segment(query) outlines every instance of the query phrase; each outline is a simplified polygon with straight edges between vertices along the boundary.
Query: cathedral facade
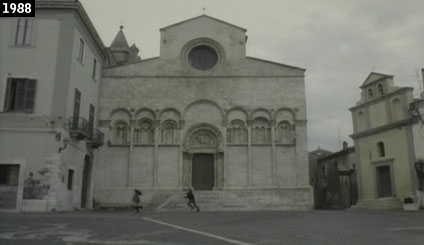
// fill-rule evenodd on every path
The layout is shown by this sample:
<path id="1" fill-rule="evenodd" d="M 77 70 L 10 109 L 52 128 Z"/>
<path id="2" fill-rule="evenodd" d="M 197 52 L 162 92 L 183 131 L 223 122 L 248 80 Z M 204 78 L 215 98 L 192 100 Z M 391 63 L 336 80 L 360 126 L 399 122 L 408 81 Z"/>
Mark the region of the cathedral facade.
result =
<path id="1" fill-rule="evenodd" d="M 137 188 L 143 191 L 142 202 L 155 209 L 161 208 L 181 197 L 182 191 L 192 187 L 199 196 L 210 200 L 222 200 L 211 209 L 219 210 L 231 206 L 222 199 L 239 203 L 238 209 L 310 209 L 313 205 L 313 195 L 308 178 L 307 132 L 304 69 L 246 56 L 247 30 L 206 15 L 204 15 L 160 29 L 160 57 L 143 60 L 134 59 L 134 46 L 129 48 L 121 29 L 110 48 L 117 52 L 124 50 L 117 56 L 119 65 L 104 70 L 100 90 L 98 122 L 100 130 L 105 133 L 106 144 L 98 150 L 93 172 L 94 182 L 93 199 L 97 206 L 106 207 L 127 206 L 133 189 Z M 133 57 L 134 62 L 119 62 Z M 208 199 L 207 194 L 216 196 Z"/>

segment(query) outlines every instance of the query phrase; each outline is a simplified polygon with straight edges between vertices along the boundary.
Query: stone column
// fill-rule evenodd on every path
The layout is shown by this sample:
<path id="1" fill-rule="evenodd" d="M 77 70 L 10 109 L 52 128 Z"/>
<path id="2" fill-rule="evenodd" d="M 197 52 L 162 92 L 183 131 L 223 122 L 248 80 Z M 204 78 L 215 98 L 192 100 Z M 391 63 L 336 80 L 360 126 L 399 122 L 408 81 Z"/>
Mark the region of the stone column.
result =
<path id="1" fill-rule="evenodd" d="M 179 188 L 183 188 L 183 149 L 184 145 L 183 130 L 185 122 L 184 120 L 180 120 L 179 123 L 179 129 L 178 133 L 179 137 L 179 150 L 178 171 L 177 170 L 178 177 L 178 186 Z"/>
<path id="2" fill-rule="evenodd" d="M 295 125 L 296 125 L 295 129 L 296 139 L 295 143 L 296 159 L 295 167 L 296 173 L 296 184 L 299 186 L 309 186 L 309 169 L 308 160 L 307 137 L 307 130 L 306 128 L 307 124 L 307 120 L 295 120 Z"/>
<path id="3" fill-rule="evenodd" d="M 223 189 L 227 186 L 228 180 L 228 158 L 227 145 L 228 127 L 227 128 L 228 121 L 224 119 L 223 124 L 222 144 L 223 152 L 221 162 L 222 166 L 221 181 L 222 182 L 220 187 Z M 220 155 L 219 152 L 218 155 Z"/>
<path id="4" fill-rule="evenodd" d="M 276 155 L 276 148 L 275 141 L 276 143 L 275 124 L 276 124 L 275 120 L 271 120 L 270 122 L 271 130 L 271 163 L 272 185 L 275 186 L 277 185 L 277 175 L 276 170 L 277 172 Z"/>
<path id="5" fill-rule="evenodd" d="M 251 161 L 252 143 L 252 131 L 251 129 L 252 125 L 252 121 L 250 120 L 247 121 L 248 131 L 248 150 L 247 173 L 247 183 L 248 187 L 250 187 L 252 182 L 251 173 Z"/>
<path id="6" fill-rule="evenodd" d="M 183 152 L 183 171 L 182 175 L 183 187 L 185 189 L 189 187 L 191 187 L 192 181 L 192 166 L 193 154 L 187 152 Z"/>
<path id="7" fill-rule="evenodd" d="M 159 120 L 155 120 L 154 123 L 154 152 L 153 171 L 153 186 L 155 189 L 158 185 L 158 163 L 159 145 L 159 138 L 160 122 Z"/>
<path id="8" fill-rule="evenodd" d="M 134 129 L 136 124 L 136 120 L 130 120 L 130 124 L 129 145 L 128 159 L 127 174 L 127 187 L 132 187 L 134 182 L 133 183 L 133 178 L 131 172 L 131 170 L 133 166 L 133 159 L 134 139 Z"/>

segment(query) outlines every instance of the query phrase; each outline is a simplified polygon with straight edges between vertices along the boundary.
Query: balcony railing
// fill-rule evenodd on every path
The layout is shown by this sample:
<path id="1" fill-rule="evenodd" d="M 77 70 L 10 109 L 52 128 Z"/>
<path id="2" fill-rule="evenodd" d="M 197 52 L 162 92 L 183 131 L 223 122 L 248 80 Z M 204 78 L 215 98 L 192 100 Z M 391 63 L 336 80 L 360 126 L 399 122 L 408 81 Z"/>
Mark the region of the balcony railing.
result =
<path id="1" fill-rule="evenodd" d="M 82 140 L 88 137 L 89 135 L 89 124 L 87 120 L 81 117 L 73 117 L 69 118 L 67 126 L 69 130 L 70 134 L 71 137 L 76 139 L 78 140 Z"/>
<path id="2" fill-rule="evenodd" d="M 94 129 L 89 135 L 87 140 L 87 144 L 91 147 L 93 148 L 97 148 L 104 145 L 104 134 L 98 129 Z"/>

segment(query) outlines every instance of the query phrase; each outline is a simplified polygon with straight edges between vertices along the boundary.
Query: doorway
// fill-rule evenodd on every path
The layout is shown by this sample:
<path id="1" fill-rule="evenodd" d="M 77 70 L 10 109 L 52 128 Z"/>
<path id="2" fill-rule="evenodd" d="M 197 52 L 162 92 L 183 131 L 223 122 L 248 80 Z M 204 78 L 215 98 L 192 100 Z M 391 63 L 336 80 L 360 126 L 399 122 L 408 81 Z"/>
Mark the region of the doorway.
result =
<path id="1" fill-rule="evenodd" d="M 18 190 L 19 186 L 18 185 L 19 181 L 20 165 L 0 165 L 0 209 L 17 209 Z"/>
<path id="2" fill-rule="evenodd" d="M 192 185 L 195 190 L 212 190 L 214 186 L 214 154 L 193 154 L 192 171 Z"/>
<path id="3" fill-rule="evenodd" d="M 377 167 L 377 185 L 378 197 L 391 197 L 393 196 L 392 189 L 392 183 L 391 179 L 390 166 L 380 166 L 382 167 Z"/>
<path id="4" fill-rule="evenodd" d="M 89 157 L 87 156 L 86 155 L 84 162 L 83 177 L 82 181 L 81 200 L 81 208 L 88 208 L 87 202 L 88 198 L 90 184 L 91 166 L 91 162 Z"/>

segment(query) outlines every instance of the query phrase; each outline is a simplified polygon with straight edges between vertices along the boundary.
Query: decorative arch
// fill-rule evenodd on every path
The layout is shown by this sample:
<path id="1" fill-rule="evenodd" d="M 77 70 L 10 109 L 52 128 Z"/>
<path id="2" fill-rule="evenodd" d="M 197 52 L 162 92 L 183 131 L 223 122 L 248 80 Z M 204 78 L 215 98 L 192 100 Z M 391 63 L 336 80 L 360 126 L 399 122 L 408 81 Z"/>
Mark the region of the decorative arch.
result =
<path id="1" fill-rule="evenodd" d="M 128 109 L 124 108 L 117 108 L 113 110 L 110 113 L 109 117 L 111 118 L 121 113 L 128 117 L 129 119 L 132 118 L 132 114 L 131 113 Z"/>
<path id="2" fill-rule="evenodd" d="M 221 131 L 216 127 L 210 124 L 204 123 L 199 124 L 195 125 L 188 129 L 185 135 L 184 142 L 184 147 L 187 151 L 191 151 L 201 149 L 214 149 L 214 151 L 219 151 L 222 147 L 222 143 L 223 139 Z"/>
<path id="3" fill-rule="evenodd" d="M 171 118 L 168 118 L 164 118 L 164 115 L 169 112 L 171 112 L 175 114 L 177 118 L 172 118 L 173 119 L 177 121 L 181 120 L 181 112 L 176 109 L 177 108 L 173 108 L 169 107 L 170 108 L 166 108 L 160 111 L 159 116 L 160 120 L 166 120 Z"/>
<path id="4" fill-rule="evenodd" d="M 232 144 L 247 144 L 248 142 L 248 131 L 245 122 L 241 120 L 237 119 L 231 121 L 227 130 L 227 143 Z"/>
<path id="5" fill-rule="evenodd" d="M 130 129 L 129 124 L 126 120 L 120 119 L 116 119 L 118 120 L 114 120 L 112 124 L 112 140 L 113 144 L 128 144 L 129 142 Z"/>
<path id="6" fill-rule="evenodd" d="M 264 117 L 257 117 L 253 119 L 252 126 L 252 144 L 271 144 L 271 129 L 270 120 Z"/>
<path id="7" fill-rule="evenodd" d="M 294 144 L 295 142 L 295 130 L 294 125 L 293 125 L 288 121 L 282 121 L 278 123 L 277 128 L 277 143 L 284 144 Z"/>
<path id="8" fill-rule="evenodd" d="M 221 117 L 221 118 L 225 118 L 225 114 L 222 108 L 215 102 L 211 100 L 203 99 L 192 102 L 188 105 L 187 106 L 184 110 L 183 114 L 183 118 L 185 121 L 187 114 L 187 113 L 193 106 L 204 103 L 207 104 L 211 105 L 215 107 L 219 110 Z"/>
<path id="9" fill-rule="evenodd" d="M 142 118 L 148 118 L 155 122 L 156 118 L 156 114 L 155 111 L 149 108 L 142 108 L 138 110 L 137 110 L 135 114 L 135 119 L 138 120 Z"/>
<path id="10" fill-rule="evenodd" d="M 134 143 L 137 144 L 153 144 L 154 142 L 154 121 L 149 118 L 143 118 L 137 121 L 136 121 L 134 129 Z"/>
<path id="11" fill-rule="evenodd" d="M 249 120 L 249 114 L 247 110 L 242 107 L 238 106 L 234 107 L 233 107 L 227 111 L 226 119 L 229 121 L 231 121 L 234 119 L 229 117 L 232 113 L 238 111 L 242 113 L 244 115 L 245 119 L 245 120 Z"/>
<path id="12" fill-rule="evenodd" d="M 179 129 L 178 123 L 171 119 L 169 119 L 162 122 L 161 127 L 161 143 L 166 144 L 174 144 L 178 143 L 178 127 Z"/>
<path id="13" fill-rule="evenodd" d="M 254 110 L 251 114 L 250 118 L 254 119 L 256 118 L 263 117 L 261 118 L 266 118 L 268 120 L 272 120 L 272 114 L 268 109 L 262 108 L 258 108 Z"/>
<path id="14" fill-rule="evenodd" d="M 274 117 L 276 121 L 283 120 L 289 121 L 292 125 L 296 119 L 296 114 L 294 110 L 290 108 L 286 107 L 281 107 L 283 108 L 279 108 L 274 114 Z M 286 113 L 290 115 L 290 117 L 285 116 Z"/>

